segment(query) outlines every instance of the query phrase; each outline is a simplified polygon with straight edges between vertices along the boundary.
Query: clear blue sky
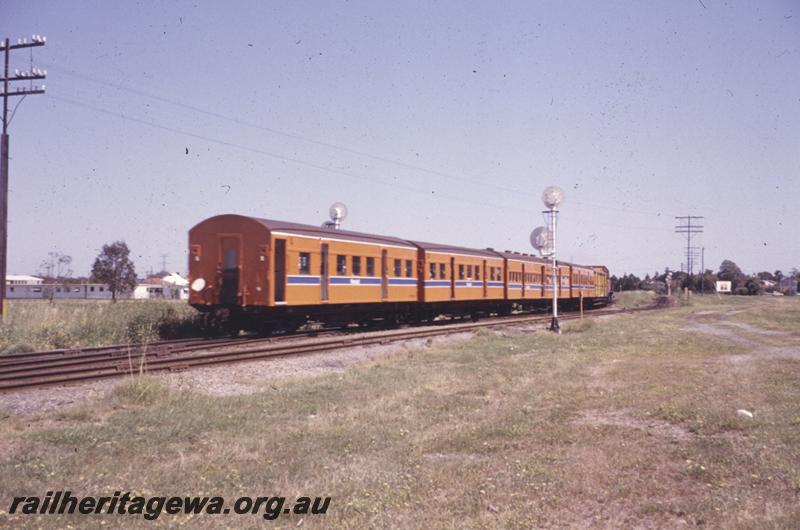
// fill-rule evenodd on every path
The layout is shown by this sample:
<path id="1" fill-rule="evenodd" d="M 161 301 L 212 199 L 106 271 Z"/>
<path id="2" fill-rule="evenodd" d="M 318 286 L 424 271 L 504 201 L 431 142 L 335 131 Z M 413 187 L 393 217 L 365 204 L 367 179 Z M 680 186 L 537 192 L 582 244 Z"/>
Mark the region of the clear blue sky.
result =
<path id="1" fill-rule="evenodd" d="M 530 251 L 528 233 L 542 222 L 540 192 L 552 183 L 567 191 L 560 224 L 560 257 L 581 263 L 605 263 L 617 274 L 679 268 L 686 242 L 673 229 L 676 215 L 704 215 L 706 266 L 715 270 L 723 259 L 733 259 L 747 272 L 800 267 L 800 8 L 795 1 L 532 2 L 430 1 L 141 2 L 5 0 L 0 6 L 0 37 L 47 36 L 47 46 L 34 50 L 34 65 L 48 69 L 47 95 L 25 98 L 11 125 L 9 273 L 33 273 L 52 249 L 73 255 L 75 275 L 86 274 L 102 244 L 123 238 L 130 246 L 139 272 L 159 268 L 164 252 L 169 270 L 186 271 L 186 231 L 199 220 L 220 213 L 237 213 L 316 224 L 326 220 L 328 206 L 337 199 L 349 205 L 348 229 L 471 246 Z M 12 67 L 26 68 L 31 56 L 16 51 Z"/>

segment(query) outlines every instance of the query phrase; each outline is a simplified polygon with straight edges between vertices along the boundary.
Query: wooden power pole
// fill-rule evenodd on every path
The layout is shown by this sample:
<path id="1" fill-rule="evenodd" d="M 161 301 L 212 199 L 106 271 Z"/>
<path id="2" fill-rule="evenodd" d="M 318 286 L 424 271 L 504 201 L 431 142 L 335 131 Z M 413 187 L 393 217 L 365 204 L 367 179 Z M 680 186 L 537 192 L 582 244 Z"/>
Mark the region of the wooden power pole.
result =
<path id="1" fill-rule="evenodd" d="M 2 79 L 3 89 L 1 96 L 3 100 L 2 127 L 2 135 L 0 139 L 0 196 L 0 283 L 0 322 L 6 315 L 7 264 L 8 214 L 9 162 L 9 144 L 8 127 L 10 120 L 8 116 L 8 101 L 9 97 L 41 94 L 45 92 L 45 85 L 34 85 L 32 81 L 46 79 L 46 71 L 33 68 L 29 71 L 22 71 L 16 70 L 14 76 L 9 76 L 10 51 L 19 49 L 30 48 L 46 45 L 46 38 L 35 34 L 30 42 L 26 39 L 19 39 L 16 44 L 11 44 L 7 37 L 0 45 L 0 49 L 4 56 L 4 74 Z M 16 86 L 12 92 L 9 82 L 28 81 L 28 87 Z M 16 110 L 16 106 L 11 118 Z"/>

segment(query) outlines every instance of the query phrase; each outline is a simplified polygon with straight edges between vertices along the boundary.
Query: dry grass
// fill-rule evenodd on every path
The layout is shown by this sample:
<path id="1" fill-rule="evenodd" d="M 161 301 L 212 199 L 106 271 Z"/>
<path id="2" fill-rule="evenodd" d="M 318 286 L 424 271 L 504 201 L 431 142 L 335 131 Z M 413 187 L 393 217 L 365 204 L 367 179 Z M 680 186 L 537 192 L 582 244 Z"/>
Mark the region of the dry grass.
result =
<path id="1" fill-rule="evenodd" d="M 128 405 L 140 406 L 143 405 L 152 405 L 168 400 L 171 390 L 155 377 L 139 374 L 128 378 L 114 388 L 111 393 L 111 397 L 113 401 L 123 406 Z"/>
<path id="2" fill-rule="evenodd" d="M 482 332 L 467 344 L 375 361 L 342 373 L 272 384 L 256 395 L 221 398 L 166 390 L 147 378 L 125 383 L 96 408 L 29 418 L 12 417 L 0 424 L 0 447 L 9 447 L 0 461 L 0 490 L 7 502 L 13 494 L 38 494 L 60 487 L 90 495 L 130 489 L 153 494 L 287 495 L 332 495 L 329 515 L 304 519 L 303 526 L 353 528 L 673 527 L 683 525 L 731 528 L 800 526 L 800 395 L 797 391 L 798 359 L 760 354 L 772 344 L 747 344 L 687 329 L 694 321 L 743 332 L 726 321 L 767 321 L 777 330 L 788 330 L 800 314 L 800 300 L 705 298 L 664 312 L 625 315 L 591 324 L 570 323 L 560 338 L 544 333 L 510 337 Z M 2 515 L 0 525 L 60 527 L 87 523 L 150 527 L 153 523 L 117 516 L 27 518 Z M 259 517 L 162 516 L 161 526 L 189 523 L 193 527 L 264 526 Z M 790 350 L 800 348 L 796 335 L 769 335 Z M 296 526 L 300 519 L 288 515 L 275 522 L 279 527 Z M 735 416 L 739 407 L 756 412 L 752 421 Z"/>
<path id="3" fill-rule="evenodd" d="M 629 291 L 615 292 L 613 295 L 613 302 L 614 306 L 619 307 L 632 308 L 650 304 L 656 300 L 656 295 L 654 291 L 649 291 L 637 290 L 635 291 Z"/>
<path id="4" fill-rule="evenodd" d="M 114 303 L 107 301 L 65 300 L 46 301 L 30 300 L 12 300 L 9 307 L 8 317 L 0 326 L 0 352 L 42 351 L 51 349 L 110 344 L 120 344 L 151 341 L 161 338 L 173 338 L 197 334 L 194 323 L 196 311 L 183 301 L 125 300 Z"/>

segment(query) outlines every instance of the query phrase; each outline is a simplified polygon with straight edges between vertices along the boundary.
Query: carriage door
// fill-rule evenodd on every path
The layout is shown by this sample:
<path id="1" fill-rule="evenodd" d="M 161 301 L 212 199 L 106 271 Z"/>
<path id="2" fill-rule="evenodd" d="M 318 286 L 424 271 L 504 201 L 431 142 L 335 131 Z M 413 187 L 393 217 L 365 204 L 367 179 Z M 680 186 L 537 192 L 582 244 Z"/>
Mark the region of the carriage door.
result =
<path id="1" fill-rule="evenodd" d="M 222 237 L 220 241 L 221 245 L 222 263 L 222 273 L 219 299 L 219 303 L 225 305 L 234 305 L 238 303 L 239 281 L 239 253 L 240 241 L 238 237 Z"/>
<path id="2" fill-rule="evenodd" d="M 275 239 L 274 266 L 274 282 L 275 302 L 285 302 L 286 270 L 286 239 Z"/>
<path id="3" fill-rule="evenodd" d="M 488 288 L 486 275 L 487 277 L 487 261 L 483 260 L 482 272 L 481 277 L 482 282 L 483 290 L 483 297 L 486 298 L 488 293 L 487 288 Z"/>
<path id="4" fill-rule="evenodd" d="M 455 299 L 455 260 L 452 256 L 450 259 L 450 269 L 451 289 L 451 299 Z"/>
<path id="5" fill-rule="evenodd" d="M 321 284 L 321 300 L 325 302 L 329 300 L 328 290 L 329 266 L 328 262 L 329 254 L 329 247 L 327 243 L 323 243 L 321 246 L 321 262 L 320 266 Z"/>
<path id="6" fill-rule="evenodd" d="M 388 297 L 388 263 L 387 250 L 383 249 L 381 253 L 381 298 L 385 301 Z"/>

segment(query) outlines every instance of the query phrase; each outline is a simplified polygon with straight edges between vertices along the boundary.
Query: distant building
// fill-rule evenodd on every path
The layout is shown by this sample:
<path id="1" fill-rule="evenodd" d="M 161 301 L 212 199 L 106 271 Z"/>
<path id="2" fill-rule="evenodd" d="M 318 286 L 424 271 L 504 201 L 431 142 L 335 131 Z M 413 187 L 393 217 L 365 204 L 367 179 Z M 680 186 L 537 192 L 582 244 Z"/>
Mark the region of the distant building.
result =
<path id="1" fill-rule="evenodd" d="M 799 279 L 796 277 L 790 277 L 781 279 L 779 286 L 780 291 L 786 295 L 793 296 L 797 295 L 798 291 L 798 283 Z"/>
<path id="2" fill-rule="evenodd" d="M 182 277 L 179 273 L 175 272 L 168 275 L 162 278 L 162 281 L 177 286 L 188 287 L 189 283 L 188 279 Z"/>
<path id="3" fill-rule="evenodd" d="M 38 277 L 27 275 L 6 275 L 6 285 L 8 286 L 15 285 L 13 286 L 22 285 L 42 285 L 44 281 L 43 279 Z"/>
<path id="4" fill-rule="evenodd" d="M 188 286 L 189 281 L 177 273 L 172 273 L 163 277 L 154 276 L 150 277 L 138 284 L 134 290 L 133 295 L 133 299 L 160 299 L 183 300 L 188 300 L 189 291 Z"/>
<path id="5" fill-rule="evenodd" d="M 777 284 L 777 282 L 770 280 L 761 280 L 761 285 L 765 290 L 774 288 Z"/>
<path id="6" fill-rule="evenodd" d="M 164 299 L 164 286 L 160 284 L 146 283 L 139 283 L 134 289 L 132 296 L 133 299 Z"/>
<path id="7" fill-rule="evenodd" d="M 37 283 L 35 284 L 19 284 L 7 285 L 6 294 L 6 299 L 96 299 L 103 300 L 112 298 L 111 293 L 106 284 L 93 283 L 71 284 L 51 284 Z"/>

